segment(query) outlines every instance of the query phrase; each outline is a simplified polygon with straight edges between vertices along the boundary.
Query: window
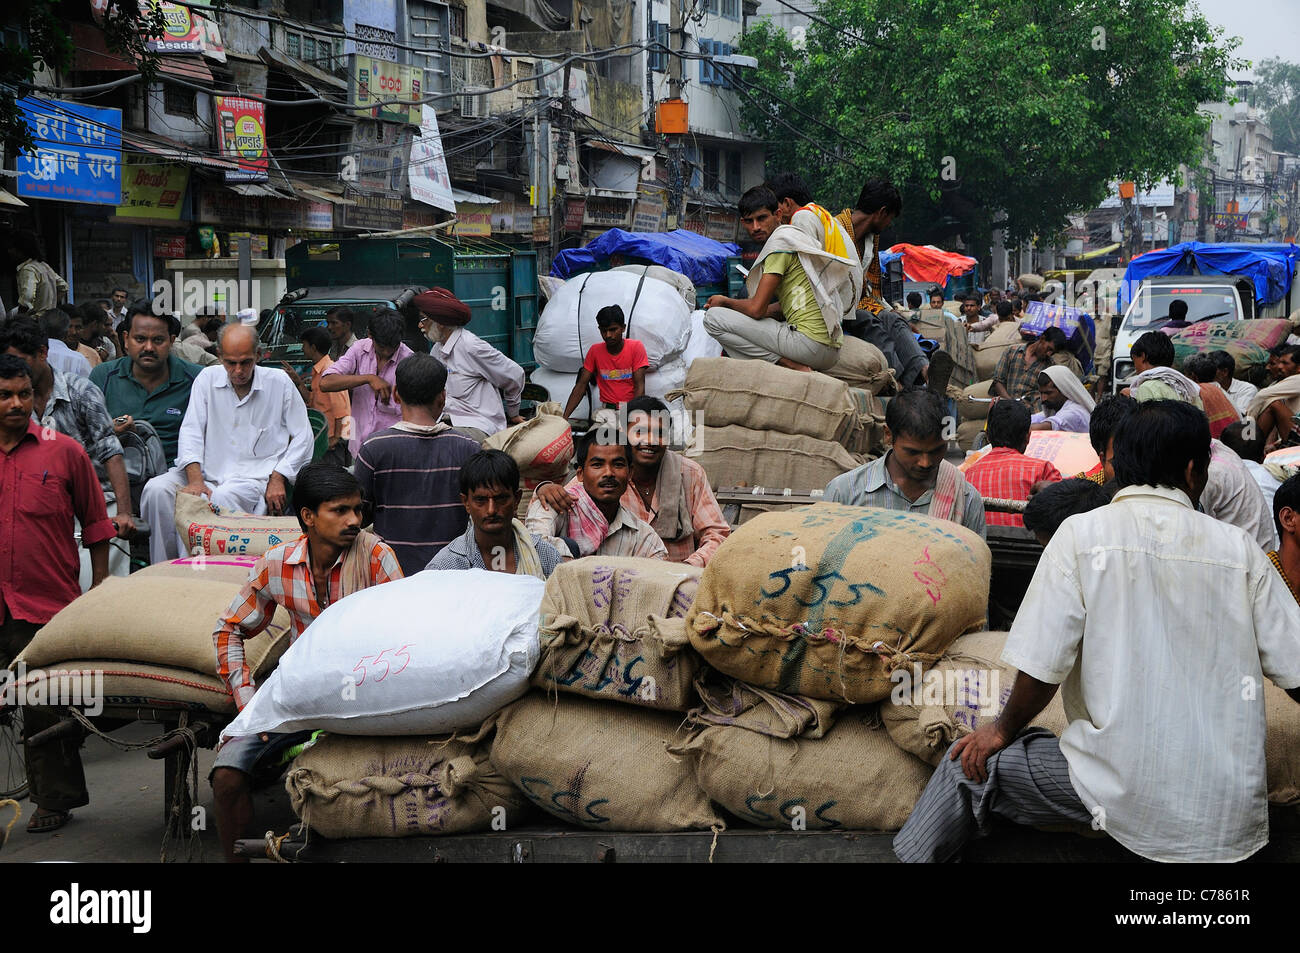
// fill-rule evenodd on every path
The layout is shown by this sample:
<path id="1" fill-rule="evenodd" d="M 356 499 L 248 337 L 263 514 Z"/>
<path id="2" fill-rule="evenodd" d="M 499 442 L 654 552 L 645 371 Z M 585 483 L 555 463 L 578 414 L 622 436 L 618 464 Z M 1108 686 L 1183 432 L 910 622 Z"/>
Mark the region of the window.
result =
<path id="1" fill-rule="evenodd" d="M 726 154 L 726 177 L 725 184 L 727 193 L 737 194 L 741 193 L 741 155 L 739 151 L 729 150 Z"/>
<path id="2" fill-rule="evenodd" d="M 702 85 L 719 86 L 725 88 L 732 88 L 732 83 L 729 72 L 730 67 L 718 67 L 712 61 L 711 57 L 716 56 L 730 55 L 733 51 L 733 47 L 724 43 L 700 38 L 699 43 L 700 52 L 703 57 L 700 61 L 700 81 Z"/>
<path id="3" fill-rule="evenodd" d="M 721 15 L 725 18 L 733 20 L 740 20 L 740 0 L 720 0 L 721 4 Z"/>
<path id="4" fill-rule="evenodd" d="M 175 116 L 190 117 L 196 117 L 196 94 L 194 90 L 172 84 L 164 84 L 163 90 L 164 98 L 163 107 L 166 114 Z"/>
<path id="5" fill-rule="evenodd" d="M 451 36 L 464 39 L 465 35 L 465 11 L 463 7 L 452 6 L 450 9 L 450 32 Z"/>
<path id="6" fill-rule="evenodd" d="M 650 50 L 649 57 L 651 69 L 656 72 L 666 72 L 668 65 L 669 28 L 667 24 L 655 22 L 651 20 L 648 27 L 648 37 L 651 41 L 661 45 L 664 49 Z"/>
<path id="7" fill-rule="evenodd" d="M 720 191 L 719 168 L 719 150 L 705 147 L 702 151 L 704 179 L 704 189 L 710 191 Z"/>
<path id="8" fill-rule="evenodd" d="M 302 58 L 305 62 L 310 63 L 314 65 L 317 57 L 316 42 L 314 38 L 310 36 L 304 36 L 302 40 L 302 49 L 303 53 Z"/>
<path id="9" fill-rule="evenodd" d="M 286 51 L 289 56 L 296 58 L 301 58 L 301 39 L 298 34 L 290 33 L 286 33 Z"/>
<path id="10" fill-rule="evenodd" d="M 719 11 L 719 0 L 704 0 L 705 9 L 707 13 L 717 14 Z"/>

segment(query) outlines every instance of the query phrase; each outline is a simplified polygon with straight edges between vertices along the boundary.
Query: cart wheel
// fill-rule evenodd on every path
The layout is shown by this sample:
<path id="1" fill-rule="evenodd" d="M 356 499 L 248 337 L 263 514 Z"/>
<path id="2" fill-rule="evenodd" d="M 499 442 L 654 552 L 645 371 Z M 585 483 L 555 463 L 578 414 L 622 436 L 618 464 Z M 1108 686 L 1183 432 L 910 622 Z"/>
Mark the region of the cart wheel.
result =
<path id="1" fill-rule="evenodd" d="M 23 740 L 23 726 L 21 709 L 13 707 L 0 710 L 0 798 L 22 799 L 28 791 Z"/>

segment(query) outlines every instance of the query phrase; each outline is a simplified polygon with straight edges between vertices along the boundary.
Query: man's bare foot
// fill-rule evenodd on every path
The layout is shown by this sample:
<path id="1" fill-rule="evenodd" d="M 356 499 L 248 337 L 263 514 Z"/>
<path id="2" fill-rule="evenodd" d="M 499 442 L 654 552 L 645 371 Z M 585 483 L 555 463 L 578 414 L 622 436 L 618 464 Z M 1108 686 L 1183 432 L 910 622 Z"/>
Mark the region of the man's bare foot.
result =
<path id="1" fill-rule="evenodd" d="M 776 363 L 779 366 L 786 368 L 804 372 L 812 373 L 812 368 L 805 364 L 799 363 L 784 357 L 780 357 Z"/>

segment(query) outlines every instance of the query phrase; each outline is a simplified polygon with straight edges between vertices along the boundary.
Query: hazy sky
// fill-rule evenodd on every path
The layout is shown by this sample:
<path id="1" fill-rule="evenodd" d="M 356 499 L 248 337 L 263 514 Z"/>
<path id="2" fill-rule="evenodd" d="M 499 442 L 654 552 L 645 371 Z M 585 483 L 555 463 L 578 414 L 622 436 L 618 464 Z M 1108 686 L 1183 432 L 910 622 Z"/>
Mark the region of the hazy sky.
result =
<path id="1" fill-rule="evenodd" d="M 1239 36 L 1243 41 L 1236 51 L 1237 55 L 1256 63 L 1265 58 L 1278 57 L 1295 62 L 1300 60 L 1300 51 L 1297 47 L 1297 40 L 1300 36 L 1300 0 L 1195 0 L 1208 20 L 1224 28 L 1228 36 Z M 1243 73 L 1243 78 L 1249 78 L 1249 73 Z"/>

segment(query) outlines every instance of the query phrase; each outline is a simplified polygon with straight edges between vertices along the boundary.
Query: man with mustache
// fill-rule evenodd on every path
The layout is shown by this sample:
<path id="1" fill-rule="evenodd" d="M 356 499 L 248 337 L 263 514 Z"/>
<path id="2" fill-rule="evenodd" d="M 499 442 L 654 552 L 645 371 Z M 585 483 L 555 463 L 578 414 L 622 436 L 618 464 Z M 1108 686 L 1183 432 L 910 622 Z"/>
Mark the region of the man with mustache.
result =
<path id="1" fill-rule="evenodd" d="M 188 406 L 193 384 L 201 369 L 173 354 L 169 322 L 165 316 L 153 314 L 147 302 L 138 302 L 131 306 L 121 327 L 127 356 L 102 363 L 92 370 L 89 381 L 103 391 L 108 412 L 114 417 L 114 431 L 119 435 L 132 426 L 137 418 L 152 425 L 161 442 L 168 465 L 175 460 L 182 419 Z"/>
<path id="2" fill-rule="evenodd" d="M 574 557 L 596 555 L 667 559 L 667 552 L 663 542 L 650 525 L 630 512 L 620 501 L 627 487 L 631 466 L 627 438 L 622 432 L 611 435 L 603 427 L 593 429 L 575 442 L 575 457 L 580 483 L 564 487 L 574 504 L 563 514 L 547 506 L 540 497 L 534 498 L 525 519 L 526 528 L 550 543 L 563 555 L 570 554 Z"/>
<path id="3" fill-rule="evenodd" d="M 185 544 L 174 529 L 176 496 L 178 492 L 208 497 L 216 506 L 257 515 L 279 515 L 285 508 L 288 485 L 312 456 L 313 437 L 304 402 L 292 380 L 283 370 L 257 366 L 258 339 L 255 327 L 229 323 L 220 332 L 221 365 L 204 368 L 196 378 L 180 430 L 176 466 L 146 483 L 141 498 L 141 514 L 152 529 L 149 544 L 152 563 L 178 558 Z"/>
<path id="4" fill-rule="evenodd" d="M 293 508 L 304 535 L 293 542 L 277 545 L 260 558 L 213 633 L 218 673 L 233 695 L 237 707 L 242 710 L 257 691 L 244 655 L 244 643 L 265 629 L 281 605 L 289 612 L 292 640 L 296 641 L 324 609 L 355 591 L 404 577 L 394 551 L 374 534 L 361 529 L 364 510 L 360 486 L 350 473 L 332 464 L 319 462 L 306 465 L 298 472 L 293 492 Z M 232 737 L 219 750 L 210 776 L 219 837 L 227 862 L 239 862 L 233 851 L 236 839 L 252 834 L 253 790 L 276 781 L 286 765 L 285 752 L 311 737 L 312 731 Z"/>

